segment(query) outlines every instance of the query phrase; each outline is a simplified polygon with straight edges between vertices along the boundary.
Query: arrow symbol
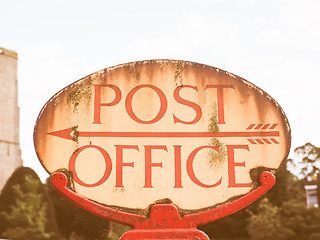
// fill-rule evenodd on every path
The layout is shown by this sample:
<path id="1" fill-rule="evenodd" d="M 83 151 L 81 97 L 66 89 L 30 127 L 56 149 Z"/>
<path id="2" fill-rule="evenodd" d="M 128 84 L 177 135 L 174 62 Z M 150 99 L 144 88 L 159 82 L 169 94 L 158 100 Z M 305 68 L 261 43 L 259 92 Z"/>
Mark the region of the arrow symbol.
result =
<path id="1" fill-rule="evenodd" d="M 106 137 L 110 138 L 114 137 L 129 138 L 201 138 L 206 137 L 210 138 L 217 137 L 247 137 L 245 138 L 252 137 L 280 137 L 279 131 L 257 131 L 235 132 L 97 132 L 83 131 L 79 131 L 75 128 L 69 128 L 48 133 L 49 134 L 58 137 L 70 140 L 77 141 L 79 137 Z"/>
<path id="2" fill-rule="evenodd" d="M 70 134 L 74 131 L 77 131 L 73 128 L 68 128 L 66 129 L 60 130 L 49 133 L 46 133 L 57 137 L 58 137 L 70 140 L 74 140 L 74 137 Z"/>

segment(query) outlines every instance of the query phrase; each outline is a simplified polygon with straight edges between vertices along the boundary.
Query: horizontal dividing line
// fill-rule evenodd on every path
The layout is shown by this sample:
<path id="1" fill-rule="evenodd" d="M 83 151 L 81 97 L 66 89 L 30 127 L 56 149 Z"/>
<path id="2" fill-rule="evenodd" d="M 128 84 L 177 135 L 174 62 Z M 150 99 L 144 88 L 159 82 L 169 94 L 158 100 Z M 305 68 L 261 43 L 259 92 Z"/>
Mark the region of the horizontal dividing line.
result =
<path id="1" fill-rule="evenodd" d="M 255 132 L 78 132 L 80 137 L 125 137 L 132 138 L 130 137 L 147 138 L 192 138 L 215 137 L 279 137 L 279 131 L 264 131 L 260 132 Z"/>

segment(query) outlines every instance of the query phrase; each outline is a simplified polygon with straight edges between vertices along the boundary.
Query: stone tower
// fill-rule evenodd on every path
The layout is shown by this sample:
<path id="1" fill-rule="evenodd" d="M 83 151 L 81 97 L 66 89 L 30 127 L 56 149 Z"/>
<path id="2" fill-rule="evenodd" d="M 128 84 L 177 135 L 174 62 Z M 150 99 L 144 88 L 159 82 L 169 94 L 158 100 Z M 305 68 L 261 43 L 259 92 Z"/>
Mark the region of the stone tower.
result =
<path id="1" fill-rule="evenodd" d="M 17 89 L 17 53 L 10 51 L 6 49 L 0 48 L 0 193 L 8 179 L 16 168 L 22 165 L 20 145 L 19 142 L 19 113 Z"/>

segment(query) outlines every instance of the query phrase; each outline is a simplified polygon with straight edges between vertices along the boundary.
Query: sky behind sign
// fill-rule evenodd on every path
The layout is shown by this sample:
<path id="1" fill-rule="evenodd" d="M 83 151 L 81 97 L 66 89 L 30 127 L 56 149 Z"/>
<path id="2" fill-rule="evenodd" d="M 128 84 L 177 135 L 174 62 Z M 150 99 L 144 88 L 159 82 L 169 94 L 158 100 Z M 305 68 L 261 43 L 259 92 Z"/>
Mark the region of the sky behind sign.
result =
<path id="1" fill-rule="evenodd" d="M 34 168 L 43 179 L 47 176 L 36 157 L 33 145 L 33 128 L 37 117 L 43 105 L 57 92 L 71 83 L 101 69 L 127 62 L 154 59 L 172 59 L 192 61 L 220 68 L 242 77 L 260 87 L 274 98 L 284 109 L 292 129 L 292 153 L 295 148 L 308 142 L 320 147 L 318 103 L 320 99 L 318 75 L 320 47 L 320 18 L 319 14 L 320 2 L 308 0 L 254 1 L 250 0 L 228 1 L 209 0 L 185 1 L 99 1 L 51 0 L 7 1 L 1 0 L 1 9 L 0 20 L 1 24 L 0 39 L 0 46 L 18 52 L 18 70 L 20 118 L 20 140 L 24 165 Z"/>

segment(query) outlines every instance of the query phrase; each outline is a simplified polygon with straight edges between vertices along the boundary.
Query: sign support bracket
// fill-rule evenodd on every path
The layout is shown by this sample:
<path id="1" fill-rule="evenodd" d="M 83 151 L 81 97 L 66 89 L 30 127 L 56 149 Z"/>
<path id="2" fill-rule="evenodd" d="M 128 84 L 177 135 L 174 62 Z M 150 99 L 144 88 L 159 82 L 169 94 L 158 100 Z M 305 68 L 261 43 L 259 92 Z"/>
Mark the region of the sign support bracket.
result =
<path id="1" fill-rule="evenodd" d="M 78 206 L 100 217 L 135 228 L 127 232 L 119 239 L 124 240 L 129 240 L 138 239 L 142 240 L 153 239 L 169 239 L 173 240 L 180 239 L 190 239 L 209 240 L 208 236 L 203 232 L 197 229 L 197 226 L 205 224 L 219 219 L 236 212 L 252 203 L 272 188 L 275 183 L 276 179 L 273 173 L 266 171 L 260 175 L 260 186 L 248 194 L 236 200 L 216 208 L 202 212 L 192 214 L 188 214 L 182 217 L 179 213 L 178 208 L 172 204 L 156 204 L 151 207 L 150 217 L 119 211 L 84 198 L 68 188 L 68 178 L 64 173 L 60 172 L 54 173 L 51 178 L 51 183 L 54 188 Z"/>

